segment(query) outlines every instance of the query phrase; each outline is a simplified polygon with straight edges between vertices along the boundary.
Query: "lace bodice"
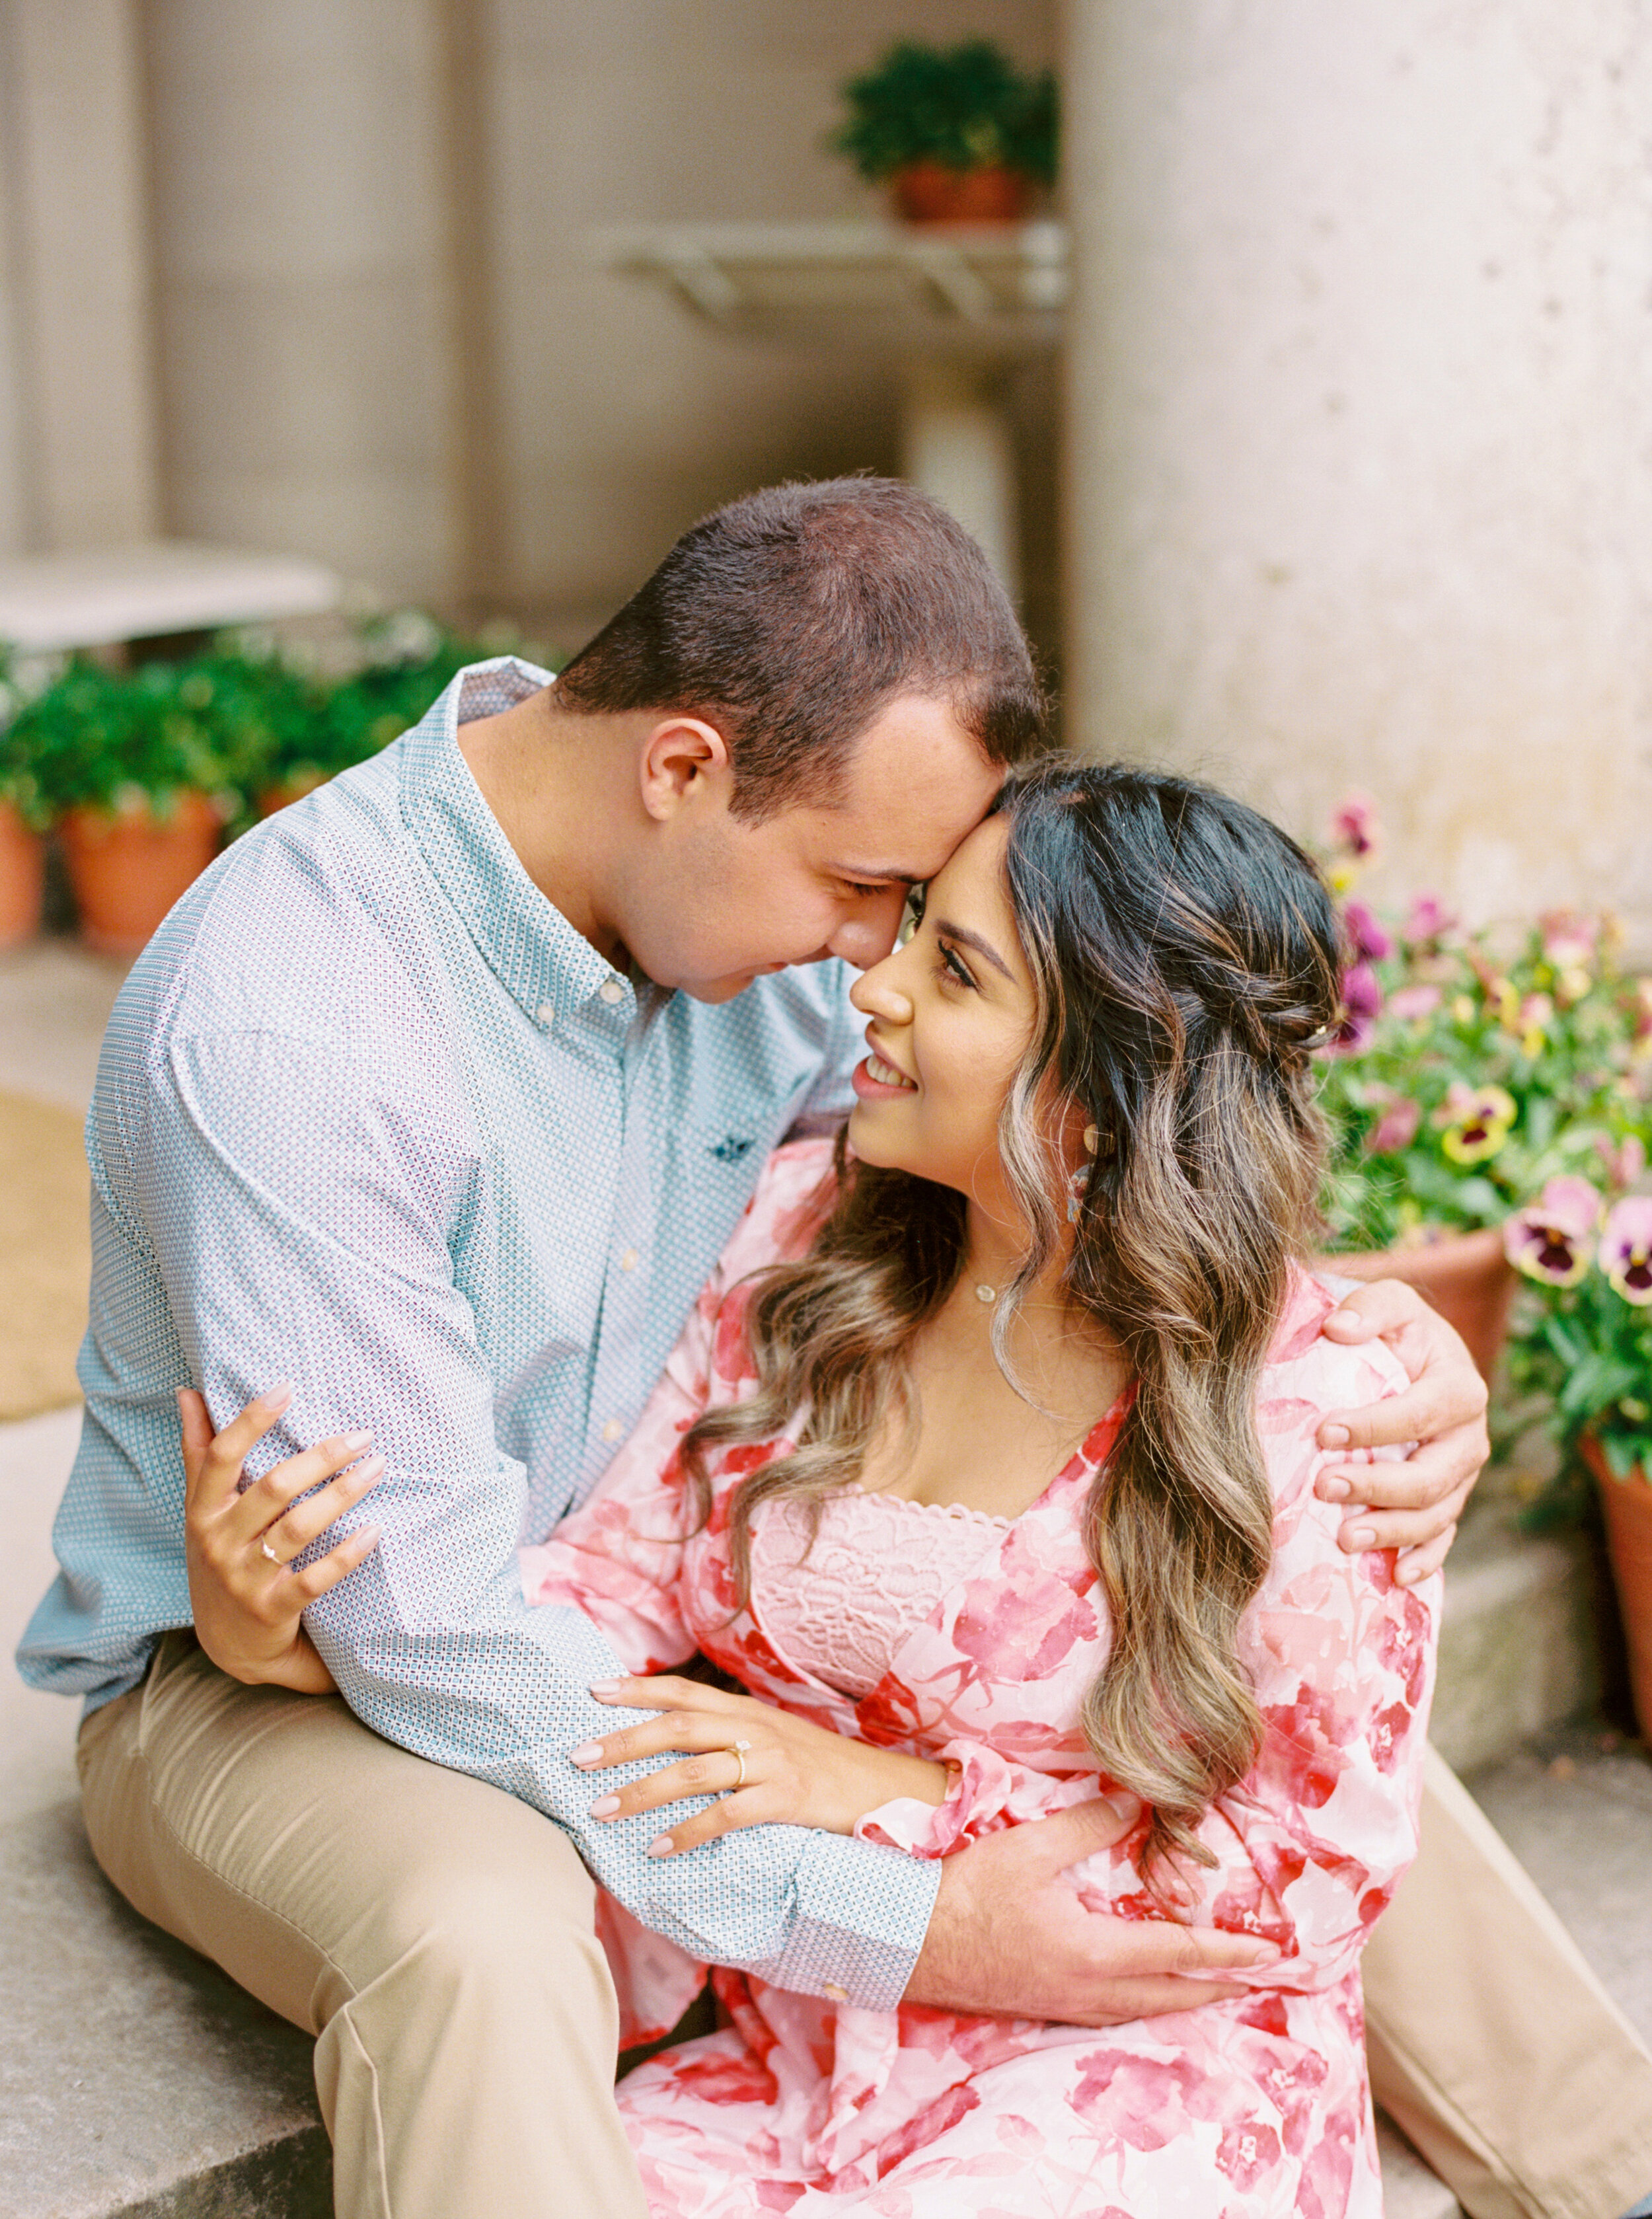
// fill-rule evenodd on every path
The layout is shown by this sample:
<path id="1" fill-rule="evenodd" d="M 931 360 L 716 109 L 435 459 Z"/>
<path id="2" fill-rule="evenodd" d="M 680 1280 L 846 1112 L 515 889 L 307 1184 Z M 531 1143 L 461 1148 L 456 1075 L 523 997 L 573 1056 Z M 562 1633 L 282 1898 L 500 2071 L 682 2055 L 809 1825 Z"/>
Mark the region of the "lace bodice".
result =
<path id="1" fill-rule="evenodd" d="M 905 1637 L 931 1617 L 951 1586 L 969 1573 L 1011 1521 L 958 1506 L 936 1506 L 853 1488 L 825 1500 L 811 1551 L 807 1507 L 786 1497 L 762 1504 L 752 1525 L 752 1607 L 771 1638 L 794 1664 L 857 1700 L 879 1685 Z"/>

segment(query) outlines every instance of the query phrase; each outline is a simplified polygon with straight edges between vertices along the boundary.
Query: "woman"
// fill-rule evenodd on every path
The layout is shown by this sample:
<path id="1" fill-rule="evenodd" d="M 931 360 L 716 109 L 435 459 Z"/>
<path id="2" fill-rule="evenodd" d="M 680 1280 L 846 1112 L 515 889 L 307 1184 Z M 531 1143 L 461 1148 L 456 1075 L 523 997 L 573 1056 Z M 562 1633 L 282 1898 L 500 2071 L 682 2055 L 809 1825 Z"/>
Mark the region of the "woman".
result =
<path id="1" fill-rule="evenodd" d="M 916 933 L 854 989 L 869 1023 L 846 1152 L 806 1143 L 778 1152 L 639 1425 L 593 1498 L 521 1562 L 529 1600 L 584 1607 L 638 1675 L 597 1692 L 656 1715 L 572 1753 L 593 1770 L 685 1752 L 611 1790 L 604 1816 L 655 1831 L 655 1854 L 679 1855 L 726 1828 L 777 1819 L 858 1833 L 925 1857 L 1112 1787 L 1140 1800 L 1135 1835 L 1074 1874 L 1084 1903 L 1265 1936 L 1281 1952 L 1238 1999 L 1109 2032 L 908 2009 L 887 2017 L 714 1973 L 730 2025 L 649 2060 L 618 2092 L 653 2210 L 686 2219 L 739 2212 L 1371 2214 L 1382 2209 L 1360 2040 L 1359 1948 L 1413 1852 L 1438 1588 L 1398 1588 L 1387 1557 L 1347 1557 L 1313 1488 L 1321 1416 L 1405 1383 L 1381 1350 L 1336 1348 L 1318 1333 L 1332 1300 L 1301 1273 L 1320 1165 L 1309 1054 L 1337 1012 L 1336 921 L 1312 864 L 1276 829 L 1227 799 L 1176 779 L 1057 762 L 1019 779 L 932 885 Z M 604 1905 L 633 2042 L 671 2025 L 704 1970 Z M 668 1675 L 698 1649 L 748 1691 L 736 1695 Z"/>

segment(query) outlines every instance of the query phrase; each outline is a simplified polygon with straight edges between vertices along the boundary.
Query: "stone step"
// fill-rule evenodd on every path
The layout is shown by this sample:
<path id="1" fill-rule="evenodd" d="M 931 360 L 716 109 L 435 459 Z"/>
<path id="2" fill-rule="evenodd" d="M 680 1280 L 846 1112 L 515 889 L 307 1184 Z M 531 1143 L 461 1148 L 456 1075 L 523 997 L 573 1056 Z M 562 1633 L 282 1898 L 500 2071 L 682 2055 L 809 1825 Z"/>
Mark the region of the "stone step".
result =
<path id="1" fill-rule="evenodd" d="M 214 1968 L 142 1921 L 115 1896 L 93 1863 L 76 1805 L 67 1804 L 22 1818 L 0 1831 L 0 1899 L 7 1908 L 0 1948 L 0 2018 L 8 2036 L 0 2054 L 0 2219 L 325 2219 L 331 2211 L 331 2158 L 312 2090 L 310 2041 L 242 1993 Z"/>
<path id="2" fill-rule="evenodd" d="M 330 2155 L 313 2094 L 310 2041 L 239 1991 L 213 1967 L 136 1917 L 111 1891 L 90 1858 L 77 1806 L 66 1803 L 0 1828 L 0 1898 L 9 1909 L 0 1948 L 0 2017 L 9 2037 L 0 2057 L 0 2219 L 326 2219 L 332 2210 Z M 1388 2219 L 1461 2219 L 1456 2201 L 1386 2121 L 1380 2130 Z"/>
<path id="3" fill-rule="evenodd" d="M 1590 1710 L 1599 1701 L 1602 1683 L 1602 1613 L 1608 1608 L 1600 1568 L 1585 1538 L 1575 1534 L 1538 1539 L 1516 1531 L 1508 1508 L 1492 1501 L 1466 1521 L 1448 1563 L 1440 1635 L 1438 1677 L 1430 1735 L 1439 1751 L 1459 1774 L 1495 1763 L 1535 1737 Z"/>
<path id="4" fill-rule="evenodd" d="M 1379 2113 L 1377 2119 L 1377 2136 L 1382 2181 L 1384 2219 L 1464 2219 L 1463 2208 L 1449 2188 L 1432 2171 L 1394 2124 Z"/>

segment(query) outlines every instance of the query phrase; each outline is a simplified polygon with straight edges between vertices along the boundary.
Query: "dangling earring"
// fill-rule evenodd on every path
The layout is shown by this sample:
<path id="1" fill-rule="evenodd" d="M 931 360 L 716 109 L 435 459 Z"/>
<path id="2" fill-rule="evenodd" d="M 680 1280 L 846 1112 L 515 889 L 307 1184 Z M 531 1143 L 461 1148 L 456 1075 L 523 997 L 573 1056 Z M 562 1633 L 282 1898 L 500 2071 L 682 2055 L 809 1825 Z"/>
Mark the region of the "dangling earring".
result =
<path id="1" fill-rule="evenodd" d="M 1083 1202 L 1094 1166 L 1093 1161 L 1078 1168 L 1071 1174 L 1067 1182 L 1067 1221 L 1071 1224 L 1076 1223 L 1079 1217 Z M 1093 1123 L 1086 1127 L 1083 1138 L 1084 1148 L 1090 1158 L 1096 1157 L 1099 1146 L 1098 1128 Z"/>

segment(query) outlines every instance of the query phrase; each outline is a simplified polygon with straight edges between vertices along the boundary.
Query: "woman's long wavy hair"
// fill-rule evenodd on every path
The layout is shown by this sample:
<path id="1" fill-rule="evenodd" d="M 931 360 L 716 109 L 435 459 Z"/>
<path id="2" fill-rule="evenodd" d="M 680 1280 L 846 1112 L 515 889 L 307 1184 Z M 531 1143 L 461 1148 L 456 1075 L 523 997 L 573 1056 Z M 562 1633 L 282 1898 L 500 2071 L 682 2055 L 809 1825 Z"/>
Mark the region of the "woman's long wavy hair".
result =
<path id="1" fill-rule="evenodd" d="M 1338 1012 L 1339 942 L 1334 911 L 1314 862 L 1275 825 L 1229 798 L 1179 777 L 1053 758 L 1009 780 L 997 806 L 1008 824 L 1007 886 L 1037 998 L 1034 1036 L 1003 1106 L 999 1150 L 1028 1234 L 1022 1264 L 995 1313 L 994 1345 L 1006 1372 L 1014 1315 L 1067 1240 L 1071 1133 L 1093 1124 L 1099 1140 L 1064 1268 L 1066 1302 L 1122 1351 L 1134 1377 L 1135 1397 L 1085 1509 L 1085 1542 L 1111 1613 L 1111 1650 L 1083 1706 L 1082 1728 L 1098 1766 L 1150 1806 L 1146 1870 L 1156 1878 L 1180 1855 L 1211 1863 L 1194 1831 L 1214 1799 L 1246 1773 L 1260 1744 L 1261 1719 L 1237 1653 L 1238 1625 L 1270 1565 L 1273 1505 L 1255 1422 L 1259 1375 L 1285 1296 L 1289 1264 L 1313 1238 L 1323 1147 L 1309 1054 Z M 908 1358 L 915 1337 L 949 1296 L 965 1259 L 965 1197 L 915 1176 L 855 1162 L 839 1139 L 837 1197 L 807 1259 L 763 1274 L 750 1294 L 750 1333 L 760 1388 L 747 1402 L 704 1415 L 685 1438 L 686 1464 L 707 1515 L 710 1457 L 733 1445 L 769 1441 L 806 1411 L 794 1451 L 752 1471 L 731 1498 L 730 1527 L 738 1595 L 749 1594 L 751 1518 L 761 1502 L 782 1493 L 814 1501 L 854 1481 L 885 1426 L 915 1422 Z"/>

